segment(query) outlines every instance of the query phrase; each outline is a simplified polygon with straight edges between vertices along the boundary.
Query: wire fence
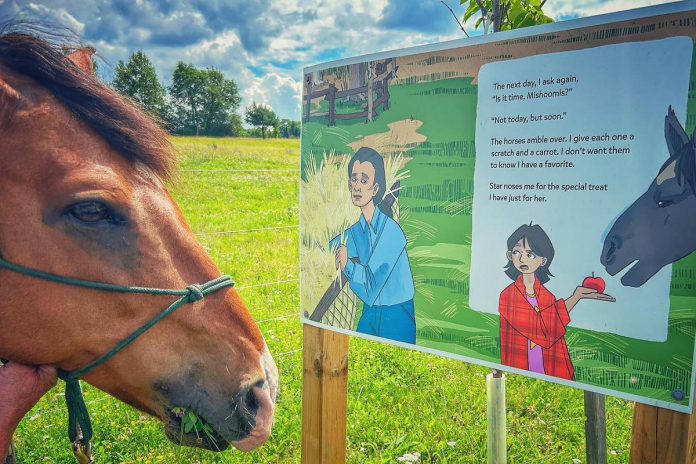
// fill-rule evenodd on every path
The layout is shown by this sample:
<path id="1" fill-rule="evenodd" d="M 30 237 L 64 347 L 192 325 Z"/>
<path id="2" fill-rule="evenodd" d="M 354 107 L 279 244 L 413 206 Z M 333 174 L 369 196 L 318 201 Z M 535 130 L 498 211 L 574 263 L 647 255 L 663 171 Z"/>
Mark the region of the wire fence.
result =
<path id="1" fill-rule="evenodd" d="M 258 228 L 242 229 L 222 231 L 212 232 L 200 232 L 194 234 L 200 236 L 211 236 L 232 234 L 245 233 L 276 230 L 291 229 L 299 229 L 299 224 L 296 225 L 276 226 L 270 227 Z"/>
<path id="2" fill-rule="evenodd" d="M 270 172 L 288 172 L 299 173 L 299 169 L 217 169 L 205 170 L 187 169 L 183 169 L 178 172 L 195 173 L 247 173 Z"/>
<path id="3" fill-rule="evenodd" d="M 299 316 L 300 316 L 299 312 L 294 312 L 289 314 L 266 319 L 262 320 L 256 321 L 256 324 L 259 325 L 270 322 L 280 320 L 286 319 L 292 317 L 297 317 L 299 321 Z"/>

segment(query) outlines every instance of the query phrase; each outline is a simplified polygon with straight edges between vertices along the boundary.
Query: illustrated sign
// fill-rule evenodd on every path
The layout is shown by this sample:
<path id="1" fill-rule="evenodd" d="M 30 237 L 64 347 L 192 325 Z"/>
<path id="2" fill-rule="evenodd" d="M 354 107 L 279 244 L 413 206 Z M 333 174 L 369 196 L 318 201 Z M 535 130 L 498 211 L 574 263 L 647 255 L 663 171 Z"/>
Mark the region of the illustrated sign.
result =
<path id="1" fill-rule="evenodd" d="M 301 200 L 301 304 L 304 323 L 683 412 L 692 412 L 696 323 L 696 106 L 694 54 L 696 11 L 686 4 L 673 4 L 328 63 L 304 70 Z"/>

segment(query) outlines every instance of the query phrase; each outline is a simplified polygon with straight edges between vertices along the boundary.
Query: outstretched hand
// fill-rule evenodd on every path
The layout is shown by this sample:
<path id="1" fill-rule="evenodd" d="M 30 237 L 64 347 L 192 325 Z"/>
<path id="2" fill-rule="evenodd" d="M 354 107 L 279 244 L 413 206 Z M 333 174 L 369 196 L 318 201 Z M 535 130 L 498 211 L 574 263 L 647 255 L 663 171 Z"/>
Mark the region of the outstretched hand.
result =
<path id="1" fill-rule="evenodd" d="M 0 367 L 0 415 L 0 458 L 4 459 L 8 451 L 14 430 L 24 416 L 39 400 L 42 396 L 57 383 L 57 372 L 55 368 L 48 366 L 28 366 L 14 362 L 10 362 Z"/>
<path id="2" fill-rule="evenodd" d="M 597 290 L 581 286 L 578 286 L 575 291 L 573 295 L 575 297 L 579 300 L 582 299 L 593 299 L 603 301 L 614 302 L 617 300 L 610 295 L 603 293 L 598 292 Z"/>

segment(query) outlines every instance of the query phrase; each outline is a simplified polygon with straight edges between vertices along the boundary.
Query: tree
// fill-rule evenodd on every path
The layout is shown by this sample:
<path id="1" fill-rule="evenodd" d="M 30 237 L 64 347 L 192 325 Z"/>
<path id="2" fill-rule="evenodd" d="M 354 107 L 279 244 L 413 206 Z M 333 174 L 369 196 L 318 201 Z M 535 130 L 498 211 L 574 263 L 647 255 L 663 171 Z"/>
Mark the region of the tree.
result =
<path id="1" fill-rule="evenodd" d="M 300 136 L 300 122 L 287 119 L 280 119 L 278 127 L 279 136 L 283 138 L 296 138 Z"/>
<path id="2" fill-rule="evenodd" d="M 460 0 L 460 4 L 467 5 L 467 9 L 464 15 L 464 22 L 477 14 L 481 14 L 475 25 L 476 29 L 483 23 L 484 33 L 495 32 L 526 27 L 553 22 L 553 18 L 546 16 L 542 9 L 547 0 Z"/>
<path id="3" fill-rule="evenodd" d="M 243 125 L 243 121 L 240 115 L 236 113 L 232 113 L 230 117 L 229 124 L 229 135 L 235 137 L 242 137 L 247 135 L 247 132 Z"/>
<path id="4" fill-rule="evenodd" d="M 175 133 L 202 135 L 228 135 L 231 130 L 231 117 L 238 108 L 241 100 L 236 83 L 232 80 L 226 79 L 220 71 L 214 68 L 198 69 L 192 64 L 186 64 L 180 61 L 173 72 L 172 81 L 169 91 L 172 108 L 172 127 Z"/>
<path id="5" fill-rule="evenodd" d="M 115 70 L 115 74 L 112 85 L 118 92 L 131 98 L 145 110 L 150 113 L 160 118 L 164 118 L 165 99 L 165 88 L 159 81 L 153 64 L 144 52 L 139 51 L 132 54 L 125 64 L 121 59 L 117 64 Z"/>
<path id="6" fill-rule="evenodd" d="M 266 130 L 269 128 L 275 128 L 279 123 L 278 119 L 274 111 L 269 107 L 262 105 L 257 105 L 254 101 L 247 109 L 245 116 L 245 121 L 249 124 L 261 129 L 262 137 L 266 138 Z"/>

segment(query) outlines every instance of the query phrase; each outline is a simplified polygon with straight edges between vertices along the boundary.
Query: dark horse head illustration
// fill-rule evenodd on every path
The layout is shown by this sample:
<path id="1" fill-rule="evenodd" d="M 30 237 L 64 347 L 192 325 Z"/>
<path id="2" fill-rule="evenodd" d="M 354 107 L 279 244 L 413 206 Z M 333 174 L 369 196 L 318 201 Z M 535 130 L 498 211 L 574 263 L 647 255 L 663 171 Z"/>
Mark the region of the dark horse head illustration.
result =
<path id="1" fill-rule="evenodd" d="M 621 279 L 623 286 L 640 287 L 665 266 L 687 256 L 696 249 L 696 147 L 693 134 L 690 138 L 670 106 L 665 121 L 665 134 L 669 157 L 663 165 L 645 193 L 638 198 L 615 222 L 605 240 L 601 257 L 601 261 L 610 275 L 614 275 L 630 265 L 635 263 Z"/>

